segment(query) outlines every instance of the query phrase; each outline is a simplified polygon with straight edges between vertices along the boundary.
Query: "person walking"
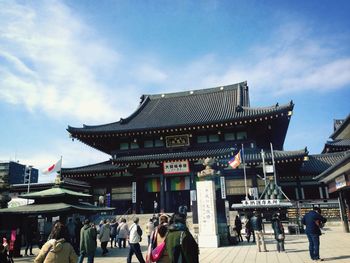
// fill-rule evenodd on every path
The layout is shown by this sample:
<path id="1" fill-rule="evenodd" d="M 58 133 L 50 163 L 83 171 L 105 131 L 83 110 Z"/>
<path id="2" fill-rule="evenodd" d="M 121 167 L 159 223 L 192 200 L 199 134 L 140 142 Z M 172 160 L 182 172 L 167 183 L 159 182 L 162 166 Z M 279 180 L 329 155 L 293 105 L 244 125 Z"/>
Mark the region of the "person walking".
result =
<path id="1" fill-rule="evenodd" d="M 78 258 L 76 254 L 72 245 L 68 242 L 69 238 L 68 230 L 61 222 L 57 222 L 54 226 L 52 230 L 50 235 L 51 239 L 44 244 L 39 253 L 37 257 L 35 258 L 34 263 L 60 263 L 64 262 L 71 263 L 76 263 Z"/>
<path id="2" fill-rule="evenodd" d="M 155 228 L 154 223 L 153 225 L 153 220 L 154 219 L 150 218 L 148 223 L 146 224 L 145 229 L 148 241 L 148 246 L 150 243 L 151 235 Z"/>
<path id="3" fill-rule="evenodd" d="M 24 234 L 25 232 L 25 240 L 26 244 L 25 251 L 25 256 L 28 256 L 28 249 L 30 253 L 29 255 L 33 256 L 34 254 L 32 253 L 33 245 L 33 241 L 35 237 L 36 233 L 36 228 L 34 223 L 32 221 L 26 228 Z"/>
<path id="4" fill-rule="evenodd" d="M 155 199 L 154 202 L 154 214 L 159 213 L 157 212 L 158 210 L 158 203 Z"/>
<path id="5" fill-rule="evenodd" d="M 147 263 L 153 262 L 151 261 L 155 259 L 152 258 L 151 259 L 152 250 L 161 245 L 162 242 L 165 242 L 167 236 L 168 230 L 168 217 L 166 214 L 162 214 L 159 218 L 159 224 L 154 230 L 151 234 L 151 238 L 147 253 Z M 170 263 L 170 258 L 164 246 L 164 249 L 160 256 L 156 262 L 159 263 Z"/>
<path id="6" fill-rule="evenodd" d="M 129 229 L 125 218 L 122 218 L 120 223 L 117 228 L 118 238 L 118 245 L 121 250 L 122 246 L 122 242 L 123 244 L 123 248 L 126 248 L 126 240 L 129 234 Z"/>
<path id="7" fill-rule="evenodd" d="M 72 219 L 73 218 L 69 218 L 67 225 L 67 227 L 69 235 L 69 241 L 73 246 L 74 248 L 75 246 L 75 225 Z"/>
<path id="8" fill-rule="evenodd" d="M 174 213 L 171 218 L 169 222 L 168 233 L 166 237 L 166 252 L 169 257 L 169 262 L 182 262 L 199 263 L 199 252 L 198 245 L 189 231 L 186 225 L 186 220 L 183 215 L 178 213 Z"/>
<path id="9" fill-rule="evenodd" d="M 239 242 L 243 242 L 243 239 L 241 234 L 242 226 L 242 222 L 239 216 L 240 215 L 236 215 L 235 222 L 235 229 L 237 232 L 237 237 Z"/>
<path id="10" fill-rule="evenodd" d="M 255 211 L 253 216 L 250 221 L 251 221 L 251 226 L 255 233 L 255 238 L 257 246 L 258 251 L 261 252 L 267 252 L 264 238 L 264 234 L 262 224 L 262 220 L 261 216 L 259 212 Z M 262 250 L 261 248 L 262 245 Z"/>
<path id="11" fill-rule="evenodd" d="M 139 218 L 137 217 L 136 216 L 133 220 L 134 223 L 130 226 L 129 243 L 129 251 L 127 259 L 127 263 L 131 263 L 132 257 L 134 253 L 140 263 L 145 263 L 145 261 L 142 254 L 139 242 L 141 242 L 142 230 L 138 224 L 139 222 Z"/>
<path id="12" fill-rule="evenodd" d="M 99 238 L 101 243 L 102 255 L 103 256 L 109 252 L 107 248 L 108 241 L 110 240 L 110 229 L 109 222 L 106 218 L 105 220 L 104 218 L 102 226 L 100 228 L 99 234 Z"/>
<path id="13" fill-rule="evenodd" d="M 319 207 L 315 207 L 310 211 L 303 217 L 302 222 L 306 227 L 306 228 L 305 232 L 308 238 L 309 244 L 309 250 L 310 256 L 312 260 L 320 261 L 324 260 L 320 258 L 319 253 L 320 240 L 321 230 L 320 230 L 327 221 L 328 220 L 321 215 L 321 210 Z"/>
<path id="14" fill-rule="evenodd" d="M 250 218 L 247 214 L 244 219 L 245 232 L 245 236 L 247 240 L 248 244 L 250 241 L 250 240 L 251 235 L 253 238 L 253 242 L 255 242 L 255 238 L 254 231 L 252 228 L 251 223 L 251 216 Z"/>
<path id="15" fill-rule="evenodd" d="M 94 262 L 94 258 L 97 245 L 96 239 L 97 237 L 97 231 L 94 225 L 90 224 L 90 220 L 86 219 L 82 228 L 81 227 L 80 238 L 80 255 L 78 261 L 78 263 L 82 263 L 84 259 L 85 255 L 87 257 L 87 261 L 88 263 L 92 263 Z"/>
<path id="16" fill-rule="evenodd" d="M 118 221 L 117 223 L 116 219 L 112 219 L 111 223 L 110 224 L 110 236 L 111 248 L 113 248 L 113 243 L 115 248 L 117 245 L 117 240 L 116 235 L 117 237 L 117 233 Z"/>
<path id="17" fill-rule="evenodd" d="M 276 213 L 274 213 L 272 219 L 272 228 L 274 232 L 275 239 L 277 242 L 277 251 L 280 252 L 282 251 L 283 252 L 285 251 L 284 244 L 285 236 L 284 229 L 278 214 Z"/>
<path id="18" fill-rule="evenodd" d="M 83 225 L 80 218 L 78 216 L 75 220 L 75 229 L 74 227 L 75 235 L 74 233 L 75 237 L 75 238 L 73 246 L 75 249 L 76 253 L 80 254 L 79 253 L 80 241 L 81 230 L 83 226 Z"/>

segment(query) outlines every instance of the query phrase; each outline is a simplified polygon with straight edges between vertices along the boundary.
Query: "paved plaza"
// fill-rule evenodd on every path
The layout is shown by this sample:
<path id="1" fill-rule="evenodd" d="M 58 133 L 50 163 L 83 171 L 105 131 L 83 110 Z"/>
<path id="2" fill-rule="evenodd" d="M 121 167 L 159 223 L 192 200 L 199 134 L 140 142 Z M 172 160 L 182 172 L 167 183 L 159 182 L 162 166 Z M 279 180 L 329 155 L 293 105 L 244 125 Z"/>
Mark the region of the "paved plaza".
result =
<path id="1" fill-rule="evenodd" d="M 254 262 L 261 263 L 265 262 L 272 263 L 289 263 L 314 262 L 309 259 L 308 246 L 308 242 L 305 235 L 287 235 L 285 245 L 286 253 L 278 253 L 272 235 L 267 234 L 266 237 L 268 252 L 264 252 L 258 253 L 255 244 L 245 242 L 236 246 L 231 246 L 216 248 L 200 248 L 200 263 L 215 263 L 219 262 L 230 263 L 243 263 Z M 350 234 L 344 233 L 340 227 L 324 228 L 324 233 L 321 237 L 321 244 L 320 255 L 327 262 L 350 262 Z M 126 262 L 128 249 L 121 249 L 117 248 L 109 249 L 108 255 L 104 257 L 100 256 L 101 252 L 100 248 L 98 248 L 95 259 L 95 263 L 111 263 Z M 22 258 L 16 258 L 14 262 L 33 262 L 34 257 L 24 257 Z M 142 243 L 142 247 L 145 257 L 146 247 L 145 238 Z M 134 255 L 132 262 L 138 262 Z M 34 253 L 38 254 L 38 249 L 34 249 Z"/>

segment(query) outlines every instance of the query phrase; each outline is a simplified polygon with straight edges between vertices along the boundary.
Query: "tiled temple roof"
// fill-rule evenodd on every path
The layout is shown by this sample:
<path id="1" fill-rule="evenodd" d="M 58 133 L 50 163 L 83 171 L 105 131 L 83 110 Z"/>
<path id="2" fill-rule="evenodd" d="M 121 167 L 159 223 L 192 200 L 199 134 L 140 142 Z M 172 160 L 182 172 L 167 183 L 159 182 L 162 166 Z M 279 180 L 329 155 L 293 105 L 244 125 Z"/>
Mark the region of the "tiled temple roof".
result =
<path id="1" fill-rule="evenodd" d="M 342 151 L 350 150 L 350 139 L 341 139 L 337 140 L 331 141 L 326 142 L 326 143 L 322 152 L 323 153 L 341 152 Z"/>
<path id="2" fill-rule="evenodd" d="M 350 114 L 349 114 L 346 119 L 341 122 L 338 122 L 338 125 L 333 126 L 336 128 L 334 132 L 330 135 L 330 139 L 331 138 L 334 140 L 338 138 L 339 139 L 350 139 L 349 137 L 345 138 L 346 137 L 339 137 L 341 138 L 337 137 L 343 133 L 344 132 L 348 134 L 346 135 L 349 135 L 350 125 Z"/>
<path id="3" fill-rule="evenodd" d="M 78 178 L 83 176 L 88 177 L 112 175 L 120 174 L 120 175 L 126 172 L 127 172 L 127 167 L 122 167 L 117 165 L 113 165 L 111 160 L 95 164 L 85 166 L 70 168 L 62 168 L 62 175 L 65 179 L 68 178 L 74 177 Z"/>
<path id="4" fill-rule="evenodd" d="M 343 156 L 330 166 L 315 177 L 313 178 L 321 182 L 327 183 L 330 182 L 330 181 L 335 179 L 335 177 L 339 175 L 335 172 L 347 167 L 348 171 L 349 170 L 350 156 L 350 151 L 345 151 L 344 153 L 343 151 Z M 344 174 L 344 171 L 341 172 Z"/>
<path id="5" fill-rule="evenodd" d="M 348 139 L 341 139 L 332 141 L 328 141 L 326 144 L 326 146 L 339 147 L 350 147 L 350 138 Z"/>
<path id="6" fill-rule="evenodd" d="M 97 174 L 105 172 L 111 174 L 118 171 L 125 171 L 128 167 L 122 165 L 137 164 L 145 162 L 159 162 L 171 160 L 178 160 L 191 159 L 195 160 L 204 159 L 207 157 L 215 158 L 217 162 L 219 162 L 221 166 L 227 166 L 229 159 L 238 152 L 238 149 L 228 147 L 224 148 L 205 149 L 192 151 L 178 152 L 161 153 L 137 155 L 125 156 L 118 157 L 113 160 L 114 166 L 110 161 L 106 162 L 82 167 L 72 168 L 66 168 L 62 169 L 63 176 L 68 175 L 79 174 L 81 175 L 95 173 Z M 283 162 L 287 163 L 296 161 L 301 162 L 307 154 L 307 149 L 296 151 L 274 151 L 274 158 L 277 163 Z M 245 149 L 245 158 L 247 165 L 258 165 L 262 162 L 261 151 L 257 149 Z M 265 159 L 266 163 L 271 163 L 272 157 L 270 151 L 265 151 Z M 112 171 L 111 167 L 112 165 L 116 171 Z M 119 168 L 118 165 L 121 165 Z"/>
<path id="7" fill-rule="evenodd" d="M 247 120 L 263 118 L 267 116 L 277 116 L 275 115 L 287 116 L 288 112 L 293 110 L 294 104 L 291 102 L 284 105 L 274 105 L 270 107 L 262 107 L 250 108 L 248 87 L 246 82 L 215 88 L 173 93 L 153 95 L 142 95 L 141 102 L 137 110 L 127 118 L 121 120 L 117 122 L 103 125 L 91 126 L 85 125 L 81 128 L 77 128 L 69 126 L 67 130 L 74 136 L 74 134 L 115 133 L 142 130 L 158 129 L 174 127 L 182 127 L 194 125 L 199 125 L 211 123 L 220 123 L 239 120 Z"/>
<path id="8" fill-rule="evenodd" d="M 323 172 L 343 158 L 345 156 L 346 152 L 338 152 L 334 153 L 329 153 L 314 155 L 310 155 L 308 156 L 308 160 L 303 162 L 301 169 L 302 174 L 303 173 L 312 174 L 318 174 Z"/>

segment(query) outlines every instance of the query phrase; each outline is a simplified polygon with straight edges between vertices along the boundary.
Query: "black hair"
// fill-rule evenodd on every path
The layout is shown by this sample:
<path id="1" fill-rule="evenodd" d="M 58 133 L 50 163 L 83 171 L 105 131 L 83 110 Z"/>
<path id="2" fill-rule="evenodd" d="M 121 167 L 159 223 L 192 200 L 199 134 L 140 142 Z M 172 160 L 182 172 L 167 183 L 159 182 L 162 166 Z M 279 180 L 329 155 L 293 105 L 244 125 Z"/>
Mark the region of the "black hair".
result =
<path id="1" fill-rule="evenodd" d="M 171 216 L 170 223 L 170 224 L 174 224 L 179 223 L 186 224 L 186 222 L 185 215 L 184 215 L 180 213 L 175 213 Z"/>

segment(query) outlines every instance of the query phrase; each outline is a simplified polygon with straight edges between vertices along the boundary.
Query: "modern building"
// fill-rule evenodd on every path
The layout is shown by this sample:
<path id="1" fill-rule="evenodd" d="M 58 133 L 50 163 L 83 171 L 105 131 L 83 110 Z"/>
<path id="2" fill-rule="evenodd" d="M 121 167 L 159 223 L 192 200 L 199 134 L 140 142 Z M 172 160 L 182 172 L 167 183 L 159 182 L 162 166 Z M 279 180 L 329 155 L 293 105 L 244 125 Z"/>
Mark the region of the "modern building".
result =
<path id="1" fill-rule="evenodd" d="M 17 162 L 10 161 L 8 162 L 0 162 L 0 207 L 2 208 L 7 207 L 7 202 L 10 201 L 9 191 L 10 185 L 15 184 L 24 184 L 22 183 L 28 184 L 30 180 L 30 184 L 38 182 L 38 170 L 30 166 L 23 165 Z"/>
<path id="2" fill-rule="evenodd" d="M 10 185 L 15 184 L 27 184 L 30 179 L 30 183 L 37 183 L 38 181 L 38 169 L 36 169 L 31 166 L 24 165 L 17 162 L 11 161 L 7 162 L 0 162 L 0 176 L 4 178 L 7 178 L 7 181 Z"/>

